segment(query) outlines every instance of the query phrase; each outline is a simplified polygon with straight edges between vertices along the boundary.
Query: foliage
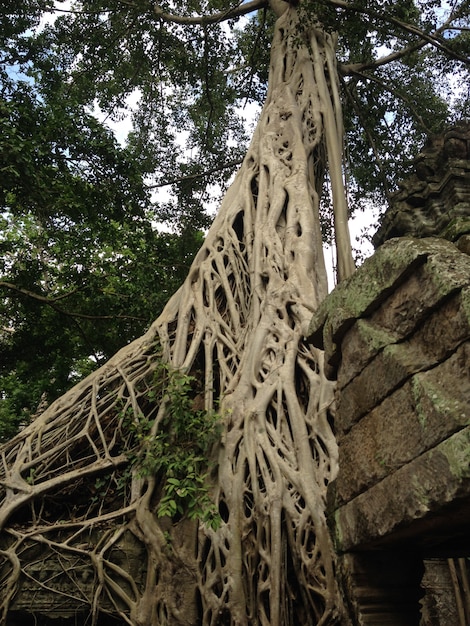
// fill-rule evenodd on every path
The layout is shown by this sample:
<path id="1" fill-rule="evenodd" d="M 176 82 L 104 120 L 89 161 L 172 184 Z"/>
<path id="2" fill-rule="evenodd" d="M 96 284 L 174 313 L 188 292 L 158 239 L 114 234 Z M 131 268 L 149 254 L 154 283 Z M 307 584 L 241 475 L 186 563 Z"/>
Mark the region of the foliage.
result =
<path id="1" fill-rule="evenodd" d="M 174 368 L 166 363 L 159 361 L 154 370 L 152 383 L 146 397 L 153 404 L 164 407 L 156 428 L 155 419 L 149 419 L 130 410 L 124 421 L 132 433 L 135 446 L 129 456 L 131 463 L 130 469 L 142 477 L 156 476 L 162 483 L 162 494 L 157 511 L 159 517 L 167 516 L 176 519 L 186 515 L 189 519 L 199 519 L 216 530 L 220 523 L 220 517 L 209 496 L 207 483 L 210 453 L 211 448 L 220 433 L 220 415 L 214 412 L 196 408 L 201 399 L 197 392 L 197 379 Z"/>
<path id="2" fill-rule="evenodd" d="M 182 281 L 202 237 L 200 233 L 188 230 L 181 234 L 159 234 L 144 220 L 119 223 L 114 221 L 95 230 L 88 224 L 64 223 L 43 228 L 30 213 L 27 220 L 4 218 L 4 228 L 0 240 L 4 262 L 1 286 L 3 295 L 0 305 L 2 328 L 0 347 L 0 381 L 4 396 L 0 404 L 0 430 L 5 438 L 15 432 L 19 421 L 27 423 L 37 409 L 42 397 L 49 403 L 116 352 L 119 348 L 142 333 Z"/>
<path id="3" fill-rule="evenodd" d="M 169 6 L 138 0 L 111 6 L 103 0 L 76 0 L 71 6 L 50 0 L 7 1 L 0 15 L 0 191 L 1 221 L 0 250 L 0 438 L 8 438 L 37 411 L 42 399 L 47 404 L 144 330 L 180 283 L 210 221 L 207 210 L 227 184 L 248 142 L 241 115 L 247 103 L 261 104 L 266 96 L 270 46 L 275 14 L 260 0 L 242 20 L 243 5 L 231 13 L 221 0 L 172 2 L 173 20 L 161 13 Z M 469 114 L 468 91 L 454 87 L 468 82 L 468 2 L 442 6 L 437 0 L 303 1 L 300 7 L 307 22 L 315 15 L 327 31 L 338 31 L 338 56 L 345 116 L 347 164 L 351 212 L 382 203 L 403 175 L 426 134 L 437 132 L 455 117 Z M 106 124 L 97 119 L 96 112 L 116 128 L 130 114 L 134 126 L 120 145 Z M 330 237 L 331 204 L 327 183 L 321 210 L 324 234 Z M 155 222 L 171 224 L 172 234 L 158 234 Z M 170 190 L 157 202 L 151 191 Z M 215 20 L 194 17 L 220 13 Z"/>
<path id="4" fill-rule="evenodd" d="M 0 437 L 8 438 L 35 413 L 41 401 L 49 402 L 145 329 L 181 281 L 210 221 L 206 210 L 225 187 L 241 157 L 247 138 L 240 115 L 247 103 L 261 104 L 266 95 L 269 46 L 275 16 L 261 0 L 249 17 L 239 20 L 219 2 L 174 2 L 171 9 L 180 21 L 163 18 L 152 2 L 126 2 L 112 9 L 102 0 L 77 0 L 71 7 L 48 0 L 28 0 L 19 4 L 8 0 L 0 16 L 0 172 L 1 235 L 0 240 Z M 468 8 L 465 2 L 443 7 L 434 0 L 416 2 L 409 0 L 344 3 L 340 0 L 304 1 L 301 7 L 306 20 L 315 15 L 327 30 L 339 32 L 338 55 L 345 107 L 346 147 L 351 212 L 382 203 L 405 172 L 425 135 L 439 131 L 446 122 L 469 112 L 468 92 L 454 87 L 468 82 Z M 134 126 L 122 146 L 96 115 L 118 126 L 125 115 L 130 115 Z M 331 230 L 331 203 L 326 184 L 321 217 L 326 238 Z M 157 234 L 155 222 L 171 223 L 173 234 Z M 161 188 L 172 191 L 156 203 L 150 192 Z M 220 12 L 220 18 L 208 22 L 193 16 Z M 130 97 L 139 102 L 131 108 Z"/>
<path id="5" fill-rule="evenodd" d="M 37 412 L 127 343 L 140 335 L 161 310 L 168 298 L 183 281 L 192 258 L 202 241 L 201 220 L 175 224 L 172 233 L 159 233 L 154 223 L 159 217 L 144 179 L 147 173 L 145 162 L 136 148 L 121 146 L 111 131 L 92 114 L 86 103 L 70 90 L 60 56 L 44 32 L 33 35 L 45 4 L 31 3 L 30 10 L 12 10 L 11 20 L 5 26 L 0 54 L 0 172 L 0 440 L 10 437 Z"/>
<path id="6" fill-rule="evenodd" d="M 452 113 L 452 102 L 441 89 L 450 68 L 465 78 L 468 61 L 456 43 L 468 27 L 468 3 L 455 3 L 443 14 L 435 1 L 322 0 L 291 7 L 276 21 L 269 87 L 265 85 L 268 35 L 274 19 L 265 14 L 266 0 L 254 0 L 229 8 L 220 0 L 163 3 L 132 0 L 110 5 L 102 0 L 82 0 L 57 8 L 53 22 L 37 26 L 45 5 L 29 0 L 30 15 L 16 10 L 4 58 L 10 67 L 3 72 L 5 133 L 4 248 L 4 306 L 7 314 L 2 345 L 15 363 L 5 374 L 4 408 L 24 401 L 15 385 L 33 363 L 54 391 L 101 359 L 140 322 L 138 297 L 154 292 L 154 267 L 177 267 L 180 240 L 199 240 L 209 200 L 225 186 L 246 139 L 238 108 L 245 103 L 267 96 L 249 153 L 182 286 L 149 329 L 2 446 L 0 525 L 3 529 L 0 619 L 4 623 L 25 581 L 64 597 L 63 580 L 71 586 L 66 598 L 90 609 L 94 621 L 102 608 L 132 624 L 253 623 L 280 625 L 340 623 L 344 607 L 325 512 L 327 486 L 337 473 L 337 444 L 332 424 L 333 389 L 324 376 L 322 356 L 303 338 L 313 309 L 326 294 L 326 275 L 321 259 L 321 238 L 319 197 L 323 187 L 329 192 L 344 236 L 346 219 L 343 165 L 360 200 L 372 192 L 385 197 L 426 131 L 435 131 Z M 120 146 L 91 112 L 119 124 L 132 98 L 137 101 L 131 133 Z M 161 239 L 151 222 L 164 219 L 176 226 L 182 239 L 166 238 L 178 251 L 153 255 Z M 29 352 L 33 316 L 39 313 L 48 341 L 43 363 Z M 131 540 L 145 560 L 135 581 L 123 541 Z M 31 566 L 31 560 L 55 562 L 59 573 L 46 580 Z M 173 196 L 151 211 L 148 189 L 169 188 Z M 350 162 L 342 162 L 342 97 Z M 55 349 L 67 337 L 81 349 L 71 356 Z M 111 326 L 95 340 L 95 330 L 111 311 Z M 210 478 L 220 519 L 209 501 L 206 480 Z M 92 584 L 78 578 L 86 567 L 92 574 Z M 202 517 L 207 523 L 203 530 L 187 518 Z M 58 382 L 46 377 L 56 371 L 68 374 Z M 161 344 L 167 367 L 152 348 Z M 255 10 L 257 15 L 235 24 L 237 18 Z M 19 347 L 24 323 L 24 363 Z M 125 300 L 124 315 L 112 303 Z M 438 53 L 444 60 L 427 69 Z M 33 185 L 30 193 L 18 181 Z"/>
<path id="7" fill-rule="evenodd" d="M 157 349 L 154 355 L 156 359 L 152 375 L 145 385 L 141 409 L 137 410 L 121 401 L 117 403 L 118 415 L 126 435 L 122 441 L 123 450 L 129 463 L 122 469 L 99 475 L 93 484 L 91 503 L 93 507 L 103 507 L 105 501 L 116 497 L 128 499 L 132 480 L 155 480 L 159 487 L 159 501 L 156 513 L 158 517 L 168 517 L 175 523 L 183 518 L 197 519 L 216 531 L 222 520 L 209 494 L 210 472 L 213 467 L 211 452 L 221 432 L 221 417 L 218 412 L 201 409 L 201 396 L 196 377 L 183 373 L 162 360 L 161 350 Z"/>

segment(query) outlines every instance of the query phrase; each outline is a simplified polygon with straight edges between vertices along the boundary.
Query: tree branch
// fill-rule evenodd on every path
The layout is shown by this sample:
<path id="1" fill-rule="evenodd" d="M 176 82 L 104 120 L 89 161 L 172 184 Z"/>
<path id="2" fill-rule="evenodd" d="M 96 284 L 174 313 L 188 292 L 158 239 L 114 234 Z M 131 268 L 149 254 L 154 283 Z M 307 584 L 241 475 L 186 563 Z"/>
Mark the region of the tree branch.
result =
<path id="1" fill-rule="evenodd" d="M 378 169 L 384 185 L 384 188 L 387 198 L 390 194 L 388 183 L 382 161 L 374 139 L 368 128 L 356 99 L 349 86 L 343 79 L 342 84 L 346 94 L 358 118 L 361 122 L 370 146 L 374 155 Z"/>
<path id="2" fill-rule="evenodd" d="M 380 14 L 369 8 L 365 7 L 359 7 L 344 0 L 330 0 L 330 4 L 346 11 L 350 11 L 369 16 L 378 21 L 385 21 L 390 23 L 411 35 L 419 37 L 422 40 L 404 48 L 404 49 L 363 65 L 353 65 L 354 69 L 371 69 L 402 57 L 411 52 L 422 47 L 427 44 L 429 44 L 447 54 L 453 58 L 469 65 L 470 59 L 468 56 L 461 55 L 447 46 L 444 40 L 441 36 L 445 30 L 451 30 L 451 21 L 454 16 L 454 11 L 449 17 L 441 26 L 432 33 L 427 33 L 415 25 L 405 22 L 387 14 L 386 12 Z M 343 66 L 343 71 L 347 66 Z"/>
<path id="3" fill-rule="evenodd" d="M 384 81 L 377 77 L 377 76 L 355 71 L 352 74 L 365 82 L 370 81 L 375 83 L 390 93 L 398 99 L 400 99 L 405 102 L 416 118 L 420 125 L 427 134 L 431 133 L 430 130 L 426 125 L 421 115 L 414 104 L 409 97 L 408 97 L 403 93 L 393 88 L 389 83 Z"/>
<path id="4" fill-rule="evenodd" d="M 47 297 L 32 291 L 19 287 L 11 283 L 3 281 L 0 281 L 0 287 L 10 290 L 42 303 L 49 306 L 60 313 L 70 317 L 91 320 L 120 319 L 128 319 L 138 321 L 146 321 L 146 318 L 124 315 L 90 315 L 67 311 L 56 305 L 56 302 L 77 292 L 78 290 L 52 298 Z"/>
<path id="5" fill-rule="evenodd" d="M 428 43 L 423 40 L 412 45 L 405 47 L 400 50 L 366 63 L 359 63 L 343 65 L 339 66 L 340 75 L 353 75 L 359 72 L 371 69 L 376 69 L 391 62 L 399 60 L 409 54 L 418 51 Z"/>
<path id="6" fill-rule="evenodd" d="M 191 174 L 186 176 L 177 177 L 163 181 L 164 182 L 157 183 L 150 185 L 146 185 L 146 189 L 154 189 L 163 187 L 185 181 L 193 180 L 207 176 L 219 171 L 235 167 L 239 165 L 243 162 L 243 158 L 235 161 L 229 162 L 221 166 L 218 166 L 204 171 L 200 173 Z"/>
<path id="7" fill-rule="evenodd" d="M 57 300 L 61 299 L 76 292 L 78 290 L 75 290 L 69 294 L 65 294 L 56 298 L 49 298 L 36 293 L 31 291 L 17 286 L 11 283 L 3 281 L 0 281 L 0 287 L 2 287 L 16 292 L 46 304 L 53 306 Z"/>
<path id="8" fill-rule="evenodd" d="M 265 7 L 269 4 L 267 0 L 252 0 L 246 3 L 239 2 L 236 6 L 212 15 L 192 16 L 182 16 L 165 12 L 159 5 L 155 5 L 154 10 L 155 16 L 165 21 L 185 25 L 206 25 L 218 23 L 230 19 L 236 18 Z"/>

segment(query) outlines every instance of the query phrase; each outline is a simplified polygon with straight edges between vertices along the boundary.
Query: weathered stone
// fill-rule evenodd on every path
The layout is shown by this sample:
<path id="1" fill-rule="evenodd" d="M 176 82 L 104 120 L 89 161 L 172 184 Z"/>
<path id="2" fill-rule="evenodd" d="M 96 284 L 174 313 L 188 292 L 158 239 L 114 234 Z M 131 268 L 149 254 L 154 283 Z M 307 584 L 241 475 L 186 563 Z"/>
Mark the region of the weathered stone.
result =
<path id="1" fill-rule="evenodd" d="M 463 122 L 456 125 L 443 135 L 430 139 L 421 153 L 415 160 L 415 173 L 399 185 L 399 191 L 392 196 L 390 209 L 384 214 L 380 227 L 374 237 L 373 242 L 376 248 L 392 238 L 405 236 L 424 237 L 441 236 L 441 233 L 453 219 L 470 215 L 470 161 L 469 156 L 470 134 L 470 124 Z"/>
<path id="2" fill-rule="evenodd" d="M 340 473 L 335 482 L 335 507 L 340 506 L 366 490 L 419 455 L 433 447 L 463 427 L 470 424 L 470 416 L 468 412 L 468 400 L 470 396 L 470 343 L 465 343 L 450 358 L 430 370 L 413 376 L 409 382 L 388 397 L 368 414 L 344 436 L 338 431 Z M 457 379 L 460 385 L 455 385 Z"/>
<path id="3" fill-rule="evenodd" d="M 450 242 L 439 239 L 430 239 L 425 242 L 414 239 L 403 239 L 388 242 L 359 268 L 353 276 L 339 285 L 324 301 L 313 318 L 309 330 L 313 344 L 325 350 L 325 358 L 333 377 L 340 361 L 343 340 L 357 319 L 370 317 L 376 325 L 403 338 L 443 299 L 456 290 L 470 283 L 470 259 L 461 253 Z"/>
<path id="4" fill-rule="evenodd" d="M 371 320 L 374 324 L 382 329 L 395 333 L 399 340 L 406 338 L 442 301 L 456 291 L 470 285 L 470 258 L 462 254 L 452 245 L 446 243 L 440 249 L 429 254 L 425 264 L 417 268 L 415 272 L 409 276 L 406 282 L 397 289 L 385 300 L 379 310 L 371 316 Z"/>
<path id="5" fill-rule="evenodd" d="M 452 242 L 455 242 L 462 236 L 470 233 L 470 216 L 459 216 L 459 217 L 451 221 L 447 226 L 441 233 L 440 236 Z"/>
<path id="6" fill-rule="evenodd" d="M 314 315 L 309 328 L 309 336 L 316 347 L 323 348 L 324 335 L 323 330 L 327 319 L 334 320 L 328 330 L 333 334 L 333 340 L 339 343 L 346 331 L 357 318 L 365 317 L 374 311 L 393 290 L 405 280 L 406 276 L 426 261 L 429 251 L 417 241 L 411 239 L 390 241 L 365 262 L 350 278 L 340 283 L 335 289 L 322 303 Z"/>
<path id="7" fill-rule="evenodd" d="M 339 473 L 327 490 L 327 517 L 339 556 L 338 576 L 358 625 L 419 624 L 416 600 L 425 589 L 420 626 L 440 626 L 470 622 L 470 601 L 467 619 L 463 617 L 461 601 L 457 613 L 449 595 L 466 593 L 462 585 L 447 586 L 444 598 L 427 569 L 421 590 L 416 577 L 404 583 L 402 573 L 408 566 L 407 554 L 422 568 L 422 554 L 468 554 L 470 513 L 470 122 L 430 141 L 416 162 L 416 174 L 399 189 L 374 243 L 384 245 L 349 279 L 340 284 L 321 306 L 310 326 L 314 343 L 325 350 L 326 376 L 337 379 L 335 425 L 339 451 Z M 394 575 L 389 566 L 396 554 L 398 564 Z M 383 240 L 402 235 L 425 238 Z M 406 596 L 414 602 L 400 605 Z M 381 581 L 381 566 L 388 575 Z"/>
<path id="8" fill-rule="evenodd" d="M 440 441 L 449 436 L 461 426 L 470 424 L 469 402 L 470 396 L 470 343 L 466 342 L 458 348 L 454 355 L 441 364 L 425 372 L 418 374 L 411 379 L 412 394 L 416 413 L 422 432 L 422 438 L 424 449 L 430 448 Z"/>
<path id="9" fill-rule="evenodd" d="M 462 252 L 470 256 L 470 234 L 465 234 L 460 237 L 456 242 L 456 247 Z"/>
<path id="10" fill-rule="evenodd" d="M 424 562 L 425 571 L 421 582 L 421 586 L 424 592 L 424 596 L 421 602 L 423 608 L 421 617 L 420 626 L 448 626 L 452 624 L 459 624 L 459 619 L 458 610 L 456 602 L 455 589 L 453 583 L 448 559 L 425 559 Z"/>
<path id="11" fill-rule="evenodd" d="M 343 338 L 342 345 L 335 349 L 342 355 L 338 372 L 338 389 L 342 388 L 360 372 L 382 348 L 406 338 L 442 300 L 458 289 L 470 284 L 470 258 L 460 253 L 452 246 L 446 246 L 442 252 L 429 256 L 425 264 L 417 268 L 416 272 L 408 277 L 408 280 L 386 299 L 377 311 L 373 313 L 367 321 L 361 319 L 356 322 Z"/>
<path id="12" fill-rule="evenodd" d="M 420 528 L 415 522 L 430 517 L 450 503 L 470 497 L 470 427 L 466 427 L 447 439 L 437 446 L 386 477 L 366 492 L 361 494 L 343 506 L 336 510 L 333 525 L 337 550 L 342 551 L 380 544 L 383 539 L 406 529 L 407 537 L 419 542 Z M 448 532 L 451 532 L 452 520 L 448 520 Z"/>
<path id="13" fill-rule="evenodd" d="M 400 339 L 396 333 L 384 330 L 369 320 L 359 318 L 347 333 L 338 352 L 342 358 L 338 365 L 337 378 L 338 391 L 344 387 L 363 370 L 366 366 L 385 346 L 396 343 Z"/>
<path id="14" fill-rule="evenodd" d="M 349 591 L 348 595 L 353 599 L 351 606 L 351 614 L 355 619 L 354 623 L 363 626 L 416 626 L 419 619 L 420 603 L 419 605 L 420 591 L 419 586 L 423 571 L 420 555 L 408 549 L 378 552 L 365 552 L 341 555 L 338 560 L 338 576 L 341 580 L 342 586 Z"/>
<path id="15" fill-rule="evenodd" d="M 415 373 L 425 370 L 444 360 L 455 350 L 458 345 L 470 337 L 470 312 L 468 304 L 470 287 L 447 302 L 442 308 L 435 312 L 411 338 L 401 343 L 389 345 L 370 362 L 361 373 L 357 376 L 337 394 L 337 404 L 338 428 L 346 431 L 365 414 L 371 410 Z"/>
<path id="16" fill-rule="evenodd" d="M 31 614 L 56 620 L 60 618 L 71 619 L 82 615 L 85 622 L 96 591 L 95 571 L 91 563 L 81 559 L 79 554 L 70 553 L 70 566 L 56 551 L 45 546 L 42 551 L 26 543 L 25 550 L 29 550 L 29 561 L 25 567 L 25 574 L 20 577 L 19 590 L 11 606 L 11 612 L 24 611 Z M 130 532 L 126 532 L 119 541 L 106 556 L 117 568 L 121 567 L 129 573 L 130 579 L 120 578 L 122 589 L 132 597 L 132 585 L 141 586 L 145 580 L 146 561 L 142 546 Z M 114 612 L 115 608 L 111 599 L 103 598 L 101 605 L 104 611 Z M 98 541 L 97 532 L 93 540 Z"/>

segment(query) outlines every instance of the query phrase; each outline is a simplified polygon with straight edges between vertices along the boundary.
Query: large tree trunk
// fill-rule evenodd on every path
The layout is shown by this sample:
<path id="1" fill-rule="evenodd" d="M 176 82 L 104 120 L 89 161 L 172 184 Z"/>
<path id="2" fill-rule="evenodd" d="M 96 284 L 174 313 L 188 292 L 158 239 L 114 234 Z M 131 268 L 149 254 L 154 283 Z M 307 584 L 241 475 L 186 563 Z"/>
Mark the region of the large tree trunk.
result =
<path id="1" fill-rule="evenodd" d="M 322 355 L 304 340 L 308 323 L 327 290 L 319 218 L 319 196 L 328 162 L 335 210 L 340 275 L 352 272 L 342 175 L 342 125 L 336 75 L 334 36 L 300 19 L 292 6 L 278 18 L 273 45 L 269 91 L 251 146 L 185 282 L 146 335 L 118 353 L 111 361 L 68 393 L 2 449 L 2 489 L 0 553 L 5 559 L 0 573 L 2 618 L 21 596 L 23 580 L 38 580 L 38 586 L 60 594 L 54 582 L 67 575 L 77 590 L 73 601 L 97 614 L 99 610 L 114 612 L 131 625 L 221 624 L 279 626 L 338 623 L 342 618 L 341 602 L 334 576 L 334 555 L 325 523 L 325 491 L 336 471 L 337 449 L 331 426 L 332 387 L 323 376 Z M 202 381 L 205 409 L 220 412 L 224 429 L 215 450 L 216 466 L 212 473 L 212 494 L 223 519 L 217 531 L 184 519 L 175 525 L 155 515 L 162 486 L 155 477 L 130 477 L 131 488 L 119 491 L 114 485 L 126 478 L 129 409 L 134 420 L 154 420 L 154 435 L 165 411 L 165 404 L 156 407 L 147 401 L 157 360 L 156 343 L 171 366 L 194 374 Z M 139 575 L 116 554 L 132 544 L 140 557 Z M 114 476 L 96 505 L 89 499 L 98 476 Z M 50 563 L 53 575 L 40 581 L 32 563 Z M 93 585 L 86 585 L 73 573 L 86 566 L 92 573 Z"/>

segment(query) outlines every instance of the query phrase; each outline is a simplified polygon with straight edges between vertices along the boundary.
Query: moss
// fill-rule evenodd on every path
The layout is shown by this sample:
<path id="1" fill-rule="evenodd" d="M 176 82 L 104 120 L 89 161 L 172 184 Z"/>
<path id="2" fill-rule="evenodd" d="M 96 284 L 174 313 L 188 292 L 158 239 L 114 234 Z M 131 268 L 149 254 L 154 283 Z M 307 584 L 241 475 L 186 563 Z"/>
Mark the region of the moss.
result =
<path id="1" fill-rule="evenodd" d="M 335 546 L 338 550 L 343 544 L 343 534 L 341 526 L 341 510 L 339 509 L 334 512 L 334 528 L 332 529 L 333 533 L 333 537 Z"/>
<path id="2" fill-rule="evenodd" d="M 428 511 L 430 508 L 430 504 L 431 500 L 428 489 L 423 483 L 421 477 L 417 476 L 412 479 L 411 484 L 412 490 L 416 499 L 419 504 L 420 511 Z"/>
<path id="3" fill-rule="evenodd" d="M 470 427 L 467 427 L 466 429 L 457 433 L 441 444 L 440 448 L 440 452 L 445 455 L 448 463 L 451 474 L 458 479 L 465 479 L 470 478 Z"/>
<path id="4" fill-rule="evenodd" d="M 466 415 L 467 405 L 460 400 L 449 396 L 450 389 L 447 387 L 443 389 L 440 385 L 432 382 L 423 377 L 413 377 L 411 383 L 411 387 L 416 414 L 422 429 L 426 428 L 429 409 L 434 412 L 452 428 L 452 424 L 459 426 L 465 426 L 470 424 L 470 416 Z M 426 404 L 431 407 L 426 410 Z"/>
<path id="5" fill-rule="evenodd" d="M 427 416 L 421 401 L 422 399 L 421 385 L 415 377 L 411 381 L 411 388 L 412 392 L 415 411 L 417 415 L 418 419 L 420 425 L 423 430 L 426 428 Z"/>
<path id="6" fill-rule="evenodd" d="M 439 235 L 439 236 L 444 238 L 450 241 L 456 241 L 460 236 L 465 234 L 470 233 L 470 217 L 464 216 L 459 216 L 451 221 Z"/>
<path id="7" fill-rule="evenodd" d="M 462 310 L 464 311 L 469 327 L 470 325 L 470 287 L 467 287 L 461 290 L 460 299 Z"/>
<path id="8" fill-rule="evenodd" d="M 357 328 L 362 339 L 369 353 L 374 354 L 376 353 L 386 346 L 396 343 L 397 338 L 394 334 L 377 327 L 366 321 L 362 320 L 357 320 Z"/>
<path id="9" fill-rule="evenodd" d="M 309 335 L 314 344 L 323 349 L 323 329 L 328 318 L 335 321 L 330 325 L 334 339 L 338 342 L 338 336 L 344 328 L 348 329 L 355 319 L 372 314 L 396 287 L 403 283 L 410 274 L 420 265 L 424 264 L 430 254 L 444 251 L 448 252 L 450 246 L 455 250 L 448 242 L 436 239 L 421 240 L 409 238 L 392 239 L 387 242 L 371 257 L 348 279 L 339 284 L 327 298 L 323 301 L 313 318 L 309 328 Z"/>

